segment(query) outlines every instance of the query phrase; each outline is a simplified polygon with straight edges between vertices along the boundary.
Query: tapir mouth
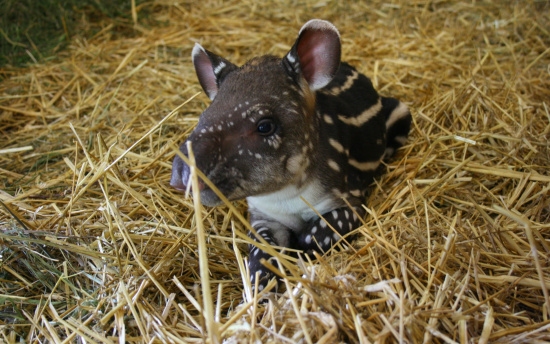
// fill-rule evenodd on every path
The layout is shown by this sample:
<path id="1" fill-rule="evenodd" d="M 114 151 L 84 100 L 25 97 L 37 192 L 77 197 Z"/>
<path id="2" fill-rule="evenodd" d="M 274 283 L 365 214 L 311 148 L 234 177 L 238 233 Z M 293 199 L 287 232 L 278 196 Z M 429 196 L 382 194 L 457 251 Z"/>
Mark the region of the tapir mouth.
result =
<path id="1" fill-rule="evenodd" d="M 195 190 L 189 185 L 190 181 L 191 170 L 177 155 L 173 162 L 172 175 L 170 181 L 170 185 L 176 190 L 184 193 L 189 192 L 193 195 L 197 195 L 200 194 L 201 203 L 208 206 L 213 206 L 220 205 L 222 202 L 220 198 L 216 194 L 206 183 L 199 178 L 198 181 L 198 190 Z M 227 176 L 220 177 L 220 173 L 215 173 L 211 171 L 207 176 L 212 183 L 225 195 L 231 200 L 237 198 L 231 197 L 238 186 L 234 178 L 227 178 Z"/>
<path id="2" fill-rule="evenodd" d="M 191 181 L 175 180 L 170 180 L 170 185 L 175 189 L 181 192 L 186 192 L 188 191 L 188 187 L 186 183 Z M 210 189 L 200 178 L 198 181 L 198 191 L 201 192 Z M 192 185 L 189 185 L 189 189 L 192 193 Z"/>

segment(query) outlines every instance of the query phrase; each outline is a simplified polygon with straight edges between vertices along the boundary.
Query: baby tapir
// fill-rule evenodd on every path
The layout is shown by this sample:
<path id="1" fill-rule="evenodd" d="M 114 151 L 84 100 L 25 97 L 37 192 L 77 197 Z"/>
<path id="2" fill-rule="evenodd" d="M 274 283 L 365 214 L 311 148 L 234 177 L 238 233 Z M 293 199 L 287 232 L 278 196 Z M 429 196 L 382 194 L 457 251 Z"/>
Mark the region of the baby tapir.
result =
<path id="1" fill-rule="evenodd" d="M 192 52 L 193 62 L 200 84 L 212 102 L 200 117 L 197 127 L 189 137 L 198 167 L 229 200 L 248 199 L 251 226 L 271 245 L 302 250 L 307 253 L 314 251 L 324 252 L 351 231 L 361 225 L 359 218 L 366 214 L 361 205 L 365 200 L 367 190 L 382 159 L 388 157 L 406 141 L 412 117 L 407 106 L 395 99 L 379 96 L 368 78 L 346 63 L 340 63 L 341 45 L 338 29 L 330 23 L 322 20 L 311 20 L 303 26 L 293 47 L 282 59 L 272 56 L 255 57 L 240 67 L 196 44 Z M 263 289 L 272 275 L 260 262 L 262 258 L 268 260 L 271 256 L 251 244 L 250 248 L 249 267 L 252 283 L 259 277 L 259 290 Z M 190 168 L 177 155 L 173 163 L 171 186 L 184 191 L 189 182 Z M 209 207 L 218 205 L 222 202 L 211 189 L 200 183 L 201 202 Z M 184 142 L 179 149 L 187 156 L 187 149 Z M 301 199 L 305 199 L 316 211 Z"/>

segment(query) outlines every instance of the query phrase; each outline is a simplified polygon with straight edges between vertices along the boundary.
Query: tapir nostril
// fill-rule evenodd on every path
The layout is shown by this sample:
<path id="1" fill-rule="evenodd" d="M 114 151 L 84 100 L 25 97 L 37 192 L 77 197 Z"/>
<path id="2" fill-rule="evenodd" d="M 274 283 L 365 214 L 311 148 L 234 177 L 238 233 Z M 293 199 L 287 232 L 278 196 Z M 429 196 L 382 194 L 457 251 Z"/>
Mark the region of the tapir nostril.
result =
<path id="1" fill-rule="evenodd" d="M 184 176 L 189 174 L 185 172 L 186 166 L 182 160 L 182 159 L 176 156 L 173 161 L 171 178 L 170 185 L 177 190 L 182 191 L 186 191 L 186 185 L 184 181 Z"/>
<path id="2" fill-rule="evenodd" d="M 173 169 L 171 178 L 170 183 L 170 185 L 174 188 L 179 191 L 184 191 L 186 190 L 186 186 L 183 182 L 180 171 Z"/>

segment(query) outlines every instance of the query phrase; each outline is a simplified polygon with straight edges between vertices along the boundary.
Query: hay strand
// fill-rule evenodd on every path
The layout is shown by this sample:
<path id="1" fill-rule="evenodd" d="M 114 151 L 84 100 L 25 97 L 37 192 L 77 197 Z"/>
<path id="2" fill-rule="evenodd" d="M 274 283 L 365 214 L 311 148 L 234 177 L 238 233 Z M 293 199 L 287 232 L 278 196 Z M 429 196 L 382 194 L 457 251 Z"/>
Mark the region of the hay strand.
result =
<path id="1" fill-rule="evenodd" d="M 201 217 L 202 209 L 202 205 L 200 202 L 200 194 L 196 194 L 193 198 L 197 237 L 200 279 L 203 299 L 203 305 L 202 309 L 208 337 L 209 343 L 219 343 L 220 341 L 217 322 L 215 321 L 214 312 L 214 306 L 212 301 L 210 283 L 210 276 L 208 262 L 208 258 L 206 246 L 206 238 L 204 225 Z M 190 177 L 193 190 L 199 190 L 199 184 L 198 177 L 195 171 L 197 170 L 195 162 L 195 159 L 191 145 L 191 142 L 187 142 L 187 147 L 189 154 L 189 160 L 191 169 L 191 173 Z"/>

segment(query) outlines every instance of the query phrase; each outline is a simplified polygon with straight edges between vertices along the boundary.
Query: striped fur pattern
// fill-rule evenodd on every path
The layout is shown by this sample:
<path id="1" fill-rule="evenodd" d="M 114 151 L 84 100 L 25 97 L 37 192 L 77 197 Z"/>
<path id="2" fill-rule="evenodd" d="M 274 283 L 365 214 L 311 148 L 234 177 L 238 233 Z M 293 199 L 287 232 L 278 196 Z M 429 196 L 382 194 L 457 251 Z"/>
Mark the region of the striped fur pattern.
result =
<path id="1" fill-rule="evenodd" d="M 310 255 L 313 251 L 325 252 L 349 233 L 361 225 L 360 218 L 366 214 L 363 205 L 369 187 L 382 160 L 389 157 L 406 141 L 412 117 L 407 107 L 396 99 L 379 96 L 369 79 L 347 63 L 340 63 L 340 39 L 338 31 L 331 23 L 320 20 L 311 20 L 303 26 L 293 47 L 284 58 L 265 56 L 254 58 L 240 67 L 206 50 L 197 44 L 193 51 L 193 60 L 200 84 L 213 102 L 201 116 L 197 127 L 187 140 L 192 143 L 198 168 L 231 200 L 247 198 L 251 224 L 257 233 L 250 237 L 260 236 L 273 246 L 298 249 Z M 273 275 L 262 265 L 262 260 L 270 260 L 271 256 L 256 246 L 250 245 L 249 265 L 252 284 L 257 282 L 261 291 Z M 183 191 L 189 182 L 190 169 L 177 155 L 173 164 L 171 185 Z M 214 206 L 222 203 L 214 192 L 201 183 L 199 192 L 204 205 Z M 185 142 L 180 148 L 187 155 Z"/>

